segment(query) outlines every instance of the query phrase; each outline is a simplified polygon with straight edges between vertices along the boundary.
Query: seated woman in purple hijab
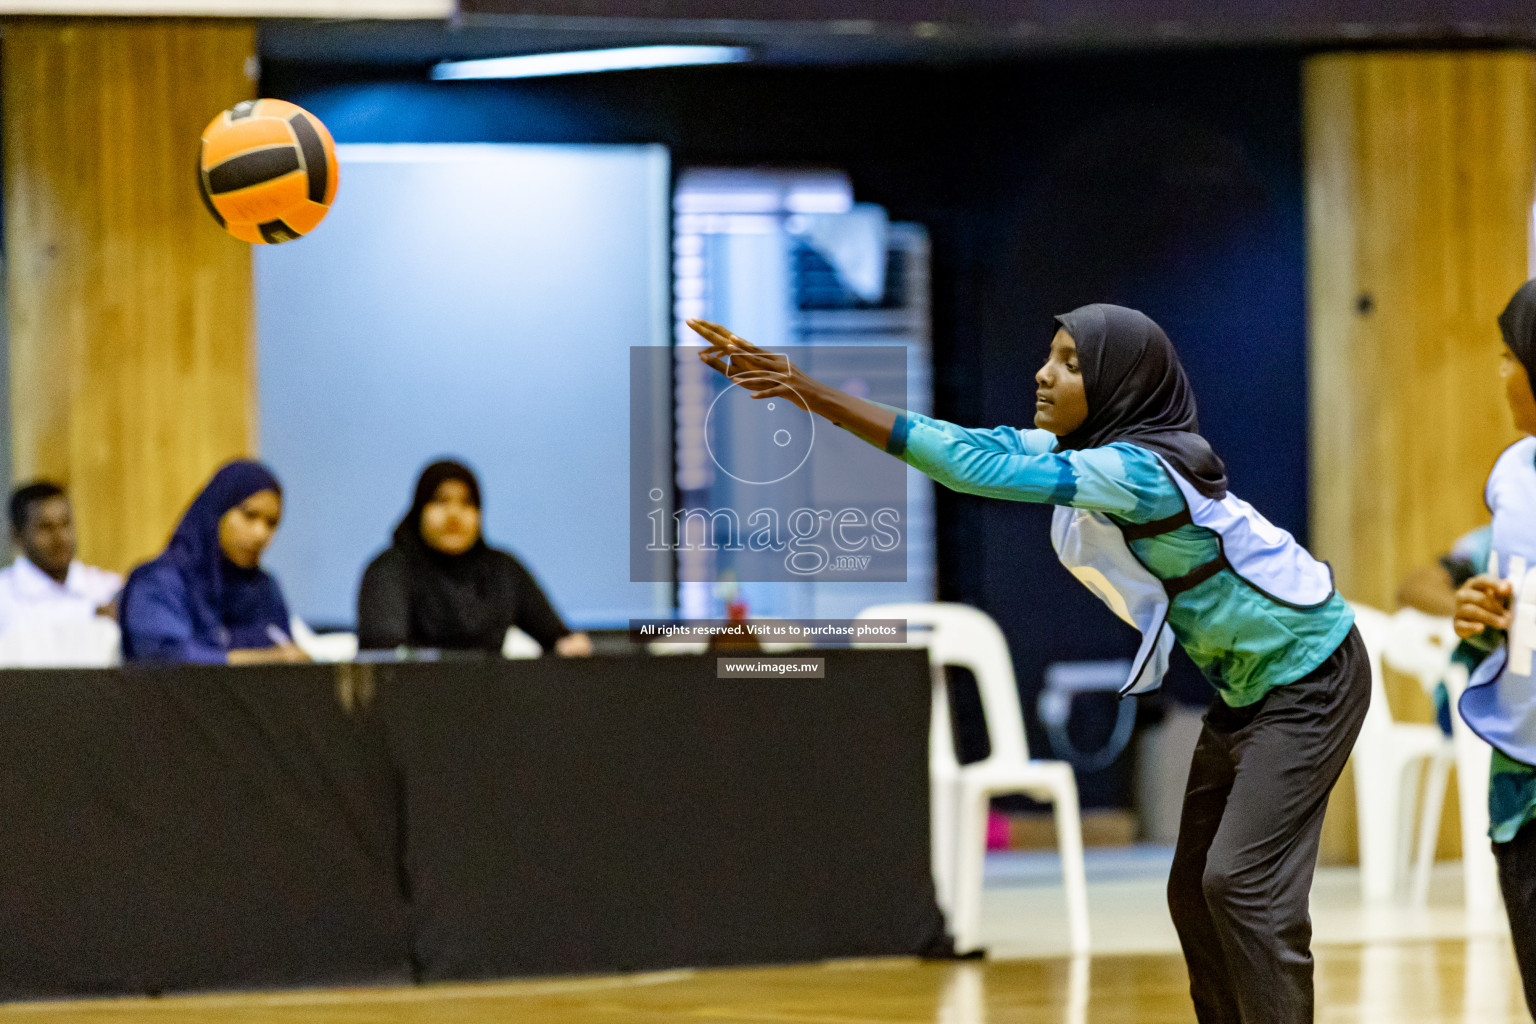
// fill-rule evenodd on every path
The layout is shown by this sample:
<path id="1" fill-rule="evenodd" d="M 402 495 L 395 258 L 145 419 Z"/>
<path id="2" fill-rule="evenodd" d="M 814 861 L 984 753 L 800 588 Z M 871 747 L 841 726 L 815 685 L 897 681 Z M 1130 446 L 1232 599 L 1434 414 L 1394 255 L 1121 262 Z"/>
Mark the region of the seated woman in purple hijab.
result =
<path id="1" fill-rule="evenodd" d="M 309 660 L 288 638 L 289 614 L 276 580 L 258 566 L 282 516 L 281 486 L 268 468 L 252 460 L 230 461 L 217 472 L 185 512 L 163 554 L 131 572 L 120 598 L 124 661 L 156 663 L 249 664 Z"/>

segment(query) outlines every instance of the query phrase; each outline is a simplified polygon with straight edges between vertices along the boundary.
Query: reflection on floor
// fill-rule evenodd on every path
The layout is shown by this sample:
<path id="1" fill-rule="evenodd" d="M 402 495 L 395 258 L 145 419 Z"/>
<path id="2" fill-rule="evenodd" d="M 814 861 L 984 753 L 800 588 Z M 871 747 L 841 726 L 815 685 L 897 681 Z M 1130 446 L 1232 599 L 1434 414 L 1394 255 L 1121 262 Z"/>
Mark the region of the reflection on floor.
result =
<path id="1" fill-rule="evenodd" d="M 925 964 L 908 960 L 836 963 L 802 967 L 667 973 L 628 977 L 390 989 L 0 1006 L 0 1021 L 27 1019 L 44 1024 L 489 1024 L 514 1021 L 518 1024 L 1186 1024 L 1193 1020 L 1182 959 L 1168 955 Z M 1318 954 L 1317 1024 L 1530 1024 L 1511 974 L 1508 940 L 1492 939 L 1328 947 Z"/>
<path id="2" fill-rule="evenodd" d="M 898 959 L 745 970 L 681 971 L 637 976 L 383 989 L 0 1005 L 0 1022 L 26 1019 L 45 1024 L 529 1024 L 1186 1024 L 1193 1020 L 1185 971 L 1161 898 L 1169 851 L 1143 848 L 1091 852 L 1088 864 L 1094 935 L 1093 958 L 1062 958 L 1066 928 L 1053 859 L 1033 854 L 997 854 L 989 863 L 985 924 L 994 953 L 987 961 L 930 963 Z M 1459 871 L 1452 865 L 1439 869 L 1426 910 L 1361 906 L 1355 871 L 1323 870 L 1314 891 L 1318 1024 L 1530 1024 L 1502 919 L 1468 921 L 1459 908 Z"/>
<path id="3" fill-rule="evenodd" d="M 1479 916 L 1464 912 L 1459 862 L 1440 862 L 1432 875 L 1428 906 L 1416 909 L 1402 904 L 1368 905 L 1362 902 L 1357 868 L 1323 868 L 1317 873 L 1312 896 L 1314 943 L 1318 946 L 1367 942 L 1507 937 L 1508 929 L 1502 910 Z M 1093 954 L 1177 953 L 1179 948 L 1163 894 L 1171 857 L 1170 848 L 1141 846 L 1086 851 Z M 1067 956 L 1066 922 L 1058 862 L 1054 855 L 1034 852 L 989 853 L 982 925 L 983 940 L 996 958 Z"/>

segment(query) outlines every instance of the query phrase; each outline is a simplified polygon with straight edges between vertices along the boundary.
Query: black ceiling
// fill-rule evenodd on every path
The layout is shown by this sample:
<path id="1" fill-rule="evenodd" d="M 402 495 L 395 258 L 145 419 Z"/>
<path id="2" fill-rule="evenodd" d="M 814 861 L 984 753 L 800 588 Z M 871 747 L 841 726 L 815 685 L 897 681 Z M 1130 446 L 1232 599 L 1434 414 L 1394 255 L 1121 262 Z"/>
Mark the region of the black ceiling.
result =
<path id="1" fill-rule="evenodd" d="M 1536 0 L 1161 0 L 736 0 L 727 6 L 715 0 L 460 0 L 461 12 L 448 21 L 271 21 L 263 24 L 261 50 L 270 59 L 326 63 L 426 64 L 442 59 L 660 43 L 726 43 L 751 47 L 756 62 L 771 64 L 830 64 L 989 60 L 1044 52 L 1216 45 L 1536 45 Z"/>

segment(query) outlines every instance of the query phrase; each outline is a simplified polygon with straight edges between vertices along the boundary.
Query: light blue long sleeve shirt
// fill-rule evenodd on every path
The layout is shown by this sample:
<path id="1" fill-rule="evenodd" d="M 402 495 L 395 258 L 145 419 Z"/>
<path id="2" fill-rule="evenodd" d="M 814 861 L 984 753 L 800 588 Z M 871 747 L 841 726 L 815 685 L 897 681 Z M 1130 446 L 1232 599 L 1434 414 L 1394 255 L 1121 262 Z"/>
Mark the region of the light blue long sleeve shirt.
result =
<path id="1" fill-rule="evenodd" d="M 1011 428 L 970 429 L 919 414 L 895 410 L 898 415 L 886 450 L 950 489 L 993 498 L 1067 506 L 1102 513 L 1121 525 L 1145 524 L 1178 516 L 1188 510 L 1183 496 L 1161 461 L 1149 450 L 1127 442 L 1074 451 L 1055 451 L 1056 437 L 1047 431 Z M 1327 659 L 1345 639 L 1354 621 L 1346 602 L 1337 593 L 1316 608 L 1299 608 L 1268 597 L 1227 568 L 1173 597 L 1167 621 L 1187 653 L 1230 706 L 1255 703 L 1274 687 L 1301 679 Z M 1220 537 L 1212 529 L 1189 522 L 1163 533 L 1128 541 L 1132 554 L 1160 580 L 1175 580 L 1222 556 Z"/>

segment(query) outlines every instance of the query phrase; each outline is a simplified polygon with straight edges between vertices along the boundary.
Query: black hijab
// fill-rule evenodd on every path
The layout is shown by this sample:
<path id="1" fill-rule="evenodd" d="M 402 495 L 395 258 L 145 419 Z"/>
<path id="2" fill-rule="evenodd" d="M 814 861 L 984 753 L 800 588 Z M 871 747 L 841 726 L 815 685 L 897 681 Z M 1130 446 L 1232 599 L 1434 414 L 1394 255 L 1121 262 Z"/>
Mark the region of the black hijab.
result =
<path id="1" fill-rule="evenodd" d="M 1078 429 L 1058 440 L 1057 450 L 1075 450 L 1102 446 L 1118 441 L 1134 443 L 1159 455 L 1202 494 L 1215 500 L 1225 497 L 1228 483 L 1223 463 L 1200 434 L 1193 392 L 1170 340 L 1154 321 L 1136 310 L 1109 304 L 1090 304 L 1054 318 L 1075 342 L 1088 403 L 1088 417 Z"/>
<path id="2" fill-rule="evenodd" d="M 408 566 L 412 620 L 430 646 L 498 649 L 515 610 L 507 608 L 501 585 L 507 559 L 486 545 L 482 532 L 470 549 L 458 555 L 445 554 L 427 543 L 421 533 L 422 514 L 443 482 L 460 481 L 468 488 L 470 504 L 481 509 L 481 494 L 477 479 L 468 466 L 447 459 L 427 466 L 419 476 L 411 508 L 394 530 L 393 546 L 405 556 Z"/>
<path id="3" fill-rule="evenodd" d="M 1516 292 L 1497 319 L 1506 345 L 1524 366 L 1534 388 L 1536 388 L 1536 278 L 1523 284 Z"/>

